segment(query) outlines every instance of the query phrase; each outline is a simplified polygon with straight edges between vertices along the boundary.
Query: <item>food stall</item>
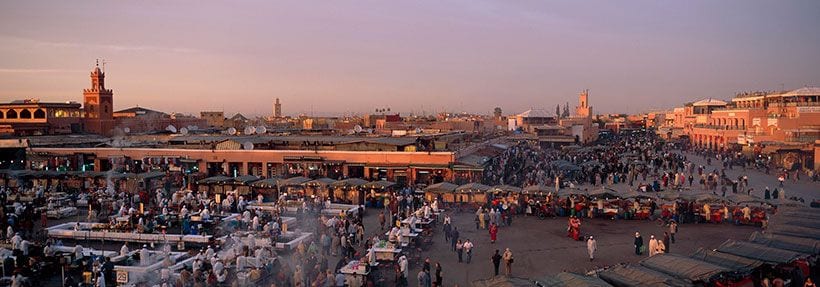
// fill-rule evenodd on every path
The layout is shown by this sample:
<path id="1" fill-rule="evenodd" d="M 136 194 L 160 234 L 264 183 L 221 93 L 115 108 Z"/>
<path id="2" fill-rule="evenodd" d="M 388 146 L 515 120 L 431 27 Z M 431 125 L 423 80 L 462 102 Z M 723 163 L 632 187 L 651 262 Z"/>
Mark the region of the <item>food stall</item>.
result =
<path id="1" fill-rule="evenodd" d="M 492 187 L 478 183 L 468 183 L 470 184 L 465 184 L 458 187 L 456 189 L 451 202 L 464 203 L 477 203 L 481 204 L 486 203 L 487 199 L 487 193 Z M 444 201 L 447 202 L 448 198 L 444 196 Z"/>
<path id="2" fill-rule="evenodd" d="M 449 182 L 441 182 L 429 186 L 424 189 L 424 197 L 428 202 L 432 202 L 440 196 L 446 202 L 452 202 L 454 195 L 455 191 L 459 186 Z"/>
<path id="3" fill-rule="evenodd" d="M 330 191 L 330 185 L 337 181 L 330 178 L 318 178 L 320 179 L 315 179 L 304 183 L 305 189 L 305 196 L 317 196 L 323 198 L 328 198 Z"/>
<path id="4" fill-rule="evenodd" d="M 382 198 L 386 195 L 393 191 L 393 187 L 397 184 L 395 182 L 382 180 L 366 183 L 361 185 L 361 188 L 364 193 L 364 203 L 360 202 L 354 202 L 354 204 L 365 204 L 366 206 L 370 206 L 379 207 L 379 203 L 383 202 Z"/>
<path id="5" fill-rule="evenodd" d="M 331 197 L 333 202 L 347 202 L 354 203 L 358 204 L 359 200 L 363 200 L 364 196 L 361 192 L 361 185 L 368 183 L 368 181 L 358 178 L 349 178 L 334 182 L 330 186 L 333 191 Z"/>

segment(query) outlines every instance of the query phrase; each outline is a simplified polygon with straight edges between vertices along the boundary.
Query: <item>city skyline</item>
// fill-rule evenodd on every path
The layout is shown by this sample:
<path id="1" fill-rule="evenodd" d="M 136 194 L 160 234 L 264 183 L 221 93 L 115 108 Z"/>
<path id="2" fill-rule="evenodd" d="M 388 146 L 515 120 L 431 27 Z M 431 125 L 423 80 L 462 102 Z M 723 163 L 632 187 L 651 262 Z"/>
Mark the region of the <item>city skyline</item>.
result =
<path id="1" fill-rule="evenodd" d="M 819 35 L 812 30 L 819 25 L 820 3 L 809 1 L 781 2 L 736 1 L 715 3 L 702 1 L 681 3 L 632 2 L 628 3 L 513 2 L 393 3 L 369 2 L 348 6 L 336 3 L 319 6 L 298 2 L 259 3 L 251 7 L 228 7 L 228 3 L 209 3 L 192 6 L 181 2 L 144 4 L 91 2 L 1 3 L 0 51 L 4 54 L 0 69 L 0 97 L 7 101 L 29 98 L 60 102 L 81 100 L 94 59 L 105 58 L 107 63 L 107 87 L 114 90 L 116 110 L 138 105 L 162 111 L 194 114 L 206 110 L 223 110 L 228 116 L 238 112 L 248 115 L 271 115 L 273 99 L 280 97 L 285 115 L 309 114 L 322 115 L 362 114 L 386 107 L 401 114 L 445 111 L 491 114 L 494 107 L 501 107 L 506 115 L 519 113 L 530 108 L 552 109 L 556 104 L 573 103 L 578 92 L 590 88 L 590 103 L 600 113 L 630 113 L 671 107 L 705 98 L 727 99 L 741 91 L 794 89 L 820 84 Z"/>

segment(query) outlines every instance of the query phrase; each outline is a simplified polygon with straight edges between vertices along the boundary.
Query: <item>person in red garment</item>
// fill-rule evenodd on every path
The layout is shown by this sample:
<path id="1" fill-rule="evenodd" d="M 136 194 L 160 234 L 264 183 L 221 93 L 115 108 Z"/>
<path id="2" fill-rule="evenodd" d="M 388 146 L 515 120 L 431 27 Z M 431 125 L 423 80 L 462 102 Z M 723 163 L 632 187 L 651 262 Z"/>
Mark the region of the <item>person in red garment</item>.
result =
<path id="1" fill-rule="evenodd" d="M 581 222 L 580 218 L 574 216 L 571 222 L 571 234 L 573 239 L 577 241 L 579 241 L 580 233 L 580 228 Z"/>
<path id="2" fill-rule="evenodd" d="M 491 243 L 495 243 L 495 242 L 497 239 L 498 230 L 498 226 L 497 225 L 493 223 L 490 227 L 489 230 L 490 237 L 491 239 Z"/>

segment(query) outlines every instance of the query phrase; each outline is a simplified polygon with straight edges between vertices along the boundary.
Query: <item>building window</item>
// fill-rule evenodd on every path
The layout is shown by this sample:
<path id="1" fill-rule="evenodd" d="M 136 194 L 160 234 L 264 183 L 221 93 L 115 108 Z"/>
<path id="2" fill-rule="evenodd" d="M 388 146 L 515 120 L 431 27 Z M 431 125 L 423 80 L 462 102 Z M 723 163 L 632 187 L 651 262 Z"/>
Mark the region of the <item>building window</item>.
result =
<path id="1" fill-rule="evenodd" d="M 34 118 L 37 119 L 44 119 L 46 117 L 46 113 L 41 109 L 37 109 L 34 113 Z"/>
<path id="2" fill-rule="evenodd" d="M 9 110 L 7 113 L 6 118 L 9 119 L 17 119 L 18 117 L 18 115 L 16 111 L 14 110 Z"/>
<path id="3" fill-rule="evenodd" d="M 32 118 L 32 115 L 30 111 L 25 109 L 20 112 L 19 117 L 22 119 L 28 119 Z"/>
<path id="4" fill-rule="evenodd" d="M 4 119 L 5 117 L 5 112 L 1 111 L 0 112 L 0 119 Z"/>

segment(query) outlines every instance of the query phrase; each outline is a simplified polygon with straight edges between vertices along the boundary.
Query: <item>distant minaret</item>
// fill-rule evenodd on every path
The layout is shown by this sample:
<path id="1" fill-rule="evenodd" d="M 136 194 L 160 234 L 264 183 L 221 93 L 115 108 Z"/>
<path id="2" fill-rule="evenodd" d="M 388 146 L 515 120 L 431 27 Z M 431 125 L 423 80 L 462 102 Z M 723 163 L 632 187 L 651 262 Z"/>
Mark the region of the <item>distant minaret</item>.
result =
<path id="1" fill-rule="evenodd" d="M 282 117 L 281 110 L 281 106 L 279 98 L 276 98 L 274 106 L 274 116 L 275 118 L 279 118 Z"/>
<path id="2" fill-rule="evenodd" d="M 590 117 L 592 114 L 592 107 L 589 106 L 588 97 L 589 97 L 588 93 L 589 89 L 582 91 L 579 96 L 579 105 L 576 109 L 576 113 L 578 117 Z"/>

